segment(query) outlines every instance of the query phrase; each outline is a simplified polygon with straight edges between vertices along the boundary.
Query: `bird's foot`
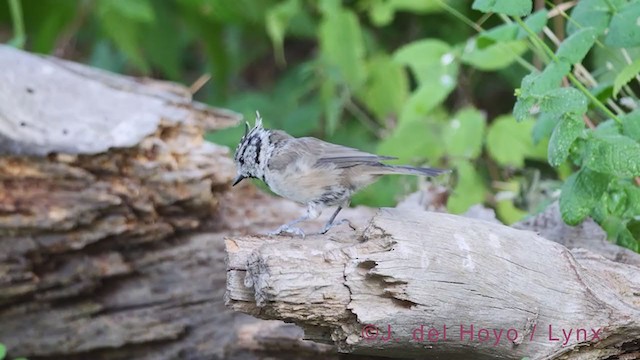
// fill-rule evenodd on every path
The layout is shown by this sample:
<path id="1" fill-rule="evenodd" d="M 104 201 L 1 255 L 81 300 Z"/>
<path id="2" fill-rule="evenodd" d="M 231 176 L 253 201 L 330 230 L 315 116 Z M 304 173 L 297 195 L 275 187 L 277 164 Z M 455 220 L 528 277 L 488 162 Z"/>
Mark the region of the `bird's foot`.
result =
<path id="1" fill-rule="evenodd" d="M 342 224 L 347 223 L 351 229 L 355 231 L 356 227 L 347 219 L 342 219 L 342 220 L 335 222 L 326 224 L 323 228 L 318 234 L 323 235 L 321 234 L 326 234 L 330 229 L 334 227 Z"/>
<path id="2" fill-rule="evenodd" d="M 294 235 L 301 236 L 303 239 L 305 236 L 305 234 L 302 229 L 301 229 L 297 227 L 293 227 L 285 224 L 281 226 L 276 230 L 268 233 L 269 236 L 273 236 L 280 235 L 284 233 Z"/>

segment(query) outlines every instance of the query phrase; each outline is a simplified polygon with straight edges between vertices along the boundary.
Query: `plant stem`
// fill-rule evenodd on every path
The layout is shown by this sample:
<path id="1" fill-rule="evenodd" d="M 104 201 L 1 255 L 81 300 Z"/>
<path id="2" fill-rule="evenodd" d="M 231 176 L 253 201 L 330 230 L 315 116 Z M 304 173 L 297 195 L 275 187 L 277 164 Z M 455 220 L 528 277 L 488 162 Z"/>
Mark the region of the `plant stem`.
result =
<path id="1" fill-rule="evenodd" d="M 613 119 L 618 123 L 621 123 L 621 120 L 612 112 L 589 91 L 571 72 L 567 76 L 572 83 L 577 88 L 597 107 L 601 109 L 607 116 Z M 550 47 L 546 44 L 524 23 L 520 17 L 515 17 L 515 21 L 529 34 L 531 40 L 544 50 L 554 61 L 559 63 L 559 60 Z"/>
<path id="2" fill-rule="evenodd" d="M 12 19 L 14 36 L 11 43 L 18 48 L 22 49 L 24 46 L 26 38 L 22 9 L 20 0 L 10 0 L 8 2 Z"/>

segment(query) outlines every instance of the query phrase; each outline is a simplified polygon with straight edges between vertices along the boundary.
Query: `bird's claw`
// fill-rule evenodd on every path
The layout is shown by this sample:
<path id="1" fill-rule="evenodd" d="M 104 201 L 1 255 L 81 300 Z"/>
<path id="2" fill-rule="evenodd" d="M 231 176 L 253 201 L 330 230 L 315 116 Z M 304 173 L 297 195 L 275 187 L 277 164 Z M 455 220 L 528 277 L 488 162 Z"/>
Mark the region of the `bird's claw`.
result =
<path id="1" fill-rule="evenodd" d="M 297 227 L 293 227 L 286 225 L 282 225 L 276 230 L 268 233 L 269 236 L 273 236 L 280 235 L 284 233 L 300 236 L 303 238 L 305 237 L 305 234 L 302 229 L 301 229 Z"/>
<path id="2" fill-rule="evenodd" d="M 350 228 L 355 231 L 356 227 L 347 219 L 343 219 L 339 221 L 331 223 L 332 224 L 326 224 L 323 228 L 318 234 L 322 235 L 327 233 L 330 229 L 334 227 L 342 224 L 347 223 Z"/>

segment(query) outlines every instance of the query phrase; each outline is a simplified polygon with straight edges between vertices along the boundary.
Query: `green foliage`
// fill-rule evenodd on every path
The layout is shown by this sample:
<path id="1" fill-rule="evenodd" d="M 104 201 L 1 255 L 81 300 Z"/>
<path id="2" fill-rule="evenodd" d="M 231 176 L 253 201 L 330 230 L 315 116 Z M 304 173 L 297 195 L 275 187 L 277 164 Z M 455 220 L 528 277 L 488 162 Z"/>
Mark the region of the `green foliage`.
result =
<path id="1" fill-rule="evenodd" d="M 564 221 L 574 225 L 589 216 L 596 220 L 618 244 L 639 250 L 640 238 L 640 112 L 639 88 L 640 0 L 588 0 L 538 3 L 531 0 L 379 0 L 364 1 L 246 0 L 100 0 L 91 2 L 47 0 L 11 0 L 0 5 L 0 34 L 11 34 L 6 40 L 32 51 L 62 55 L 113 71 L 168 79 L 189 84 L 206 72 L 213 78 L 194 98 L 238 111 L 251 120 L 259 109 L 267 126 L 284 129 L 295 136 L 314 136 L 368 151 L 400 157 L 398 162 L 452 168 L 453 176 L 436 179 L 451 189 L 445 204 L 450 212 L 463 213 L 475 203 L 493 207 L 501 220 L 509 224 L 535 212 L 555 199 L 555 190 L 561 188 L 560 204 Z M 388 207 L 417 186 L 415 177 L 385 177 L 355 197 L 353 203 Z M 206 139 L 234 148 L 243 131 L 241 127 L 208 134 Z M 558 22 L 566 23 L 566 37 L 558 28 Z"/>
<path id="2" fill-rule="evenodd" d="M 0 344 L 0 360 L 5 360 L 7 355 L 7 349 L 5 345 L 1 343 Z M 14 358 L 13 360 L 27 360 L 26 358 L 22 357 L 18 358 Z"/>

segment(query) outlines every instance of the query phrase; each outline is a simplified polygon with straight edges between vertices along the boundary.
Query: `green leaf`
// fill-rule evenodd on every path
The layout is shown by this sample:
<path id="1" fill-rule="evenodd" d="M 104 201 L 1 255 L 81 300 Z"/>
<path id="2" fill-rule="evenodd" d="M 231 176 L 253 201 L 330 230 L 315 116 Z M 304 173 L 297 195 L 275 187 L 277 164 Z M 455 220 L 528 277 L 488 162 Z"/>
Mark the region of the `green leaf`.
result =
<path id="1" fill-rule="evenodd" d="M 588 101 L 585 95 L 578 90 L 572 87 L 564 87 L 551 90 L 545 94 L 540 105 L 541 111 L 558 116 L 570 113 L 582 115 L 582 114 L 586 113 L 588 106 Z"/>
<path id="2" fill-rule="evenodd" d="M 610 3 L 617 7 L 624 3 L 626 0 L 579 0 L 570 15 L 572 21 L 567 21 L 567 33 L 571 35 L 583 28 L 585 26 L 590 26 L 595 28 L 598 35 L 602 35 L 609 25 L 609 23 L 611 16 L 611 10 L 608 3 Z"/>
<path id="3" fill-rule="evenodd" d="M 142 41 L 146 56 L 151 64 L 161 70 L 166 78 L 174 81 L 178 81 L 182 80 L 182 64 L 184 44 L 181 34 L 177 29 L 182 25 L 176 20 L 175 14 L 175 5 L 170 2 L 159 2 L 154 6 L 156 20 L 148 25 L 143 26 L 142 37 L 145 41 Z"/>
<path id="4" fill-rule="evenodd" d="M 378 147 L 377 153 L 397 157 L 399 162 L 408 163 L 420 163 L 430 159 L 433 162 L 440 158 L 444 153 L 445 145 L 441 134 L 443 122 L 442 120 L 433 115 L 426 115 L 407 121 L 401 121 L 393 131 L 392 134 L 383 140 Z"/>
<path id="5" fill-rule="evenodd" d="M 584 128 L 584 123 L 579 115 L 571 114 L 563 117 L 555 128 L 550 139 L 548 151 L 548 161 L 553 167 L 557 167 L 567 159 L 571 146 L 577 138 L 581 135 Z"/>
<path id="6" fill-rule="evenodd" d="M 322 84 L 320 88 L 321 100 L 324 107 L 324 111 L 326 122 L 326 129 L 327 133 L 332 134 L 336 129 L 344 107 L 348 98 L 338 93 L 337 86 L 332 80 L 326 79 Z"/>
<path id="7" fill-rule="evenodd" d="M 0 343 L 0 360 L 4 360 L 6 356 L 7 350 L 6 351 L 6 346 L 4 344 Z"/>
<path id="8" fill-rule="evenodd" d="M 457 161 L 454 165 L 457 182 L 447 200 L 447 209 L 454 214 L 460 214 L 465 212 L 473 205 L 483 203 L 487 192 L 483 177 L 478 173 L 473 165 L 467 161 Z"/>
<path id="9" fill-rule="evenodd" d="M 363 83 L 366 77 L 364 60 L 365 52 L 363 37 L 360 25 L 356 16 L 352 11 L 337 7 L 324 14 L 319 31 L 319 36 L 321 53 L 321 57 L 327 66 L 338 69 L 339 79 L 347 84 L 353 89 L 358 89 Z"/>
<path id="10" fill-rule="evenodd" d="M 562 79 L 565 76 L 570 72 L 571 65 L 565 61 L 560 61 L 551 63 L 539 74 L 528 79 L 530 75 L 523 79 L 523 92 L 532 96 L 543 96 L 551 90 L 557 89 L 561 85 Z"/>
<path id="11" fill-rule="evenodd" d="M 108 0 L 97 2 L 97 15 L 100 19 L 100 24 L 103 30 L 113 41 L 121 51 L 129 57 L 133 63 L 145 73 L 149 71 L 149 66 L 140 49 L 142 40 L 140 36 L 140 29 L 142 25 L 150 23 L 156 18 L 153 9 L 148 0 L 132 1 Z"/>
<path id="12" fill-rule="evenodd" d="M 267 11 L 265 23 L 267 32 L 272 41 L 276 57 L 281 64 L 285 62 L 283 46 L 286 30 L 291 20 L 300 10 L 300 0 L 288 0 L 272 7 Z"/>
<path id="13" fill-rule="evenodd" d="M 532 157 L 539 158 L 539 152 L 533 144 L 531 135 L 534 121 L 530 121 L 516 122 L 512 116 L 506 115 L 498 118 L 494 120 L 489 129 L 486 140 L 486 146 L 488 151 L 491 156 L 499 165 L 506 166 L 511 166 L 519 168 L 523 167 L 525 158 Z M 544 142 L 538 146 L 547 146 Z"/>
<path id="14" fill-rule="evenodd" d="M 496 42 L 488 47 L 480 48 L 477 44 L 477 39 L 471 39 L 464 48 L 464 52 L 461 58 L 463 62 L 483 71 L 492 71 L 502 69 L 510 65 L 520 56 L 526 52 L 528 48 L 526 43 L 520 40 L 501 42 Z"/>
<path id="15" fill-rule="evenodd" d="M 634 47 L 640 45 L 640 27 L 638 23 L 640 16 L 640 2 L 634 1 L 621 8 L 619 12 L 614 15 L 611 21 L 610 27 L 605 39 L 605 44 L 617 47 Z"/>
<path id="16" fill-rule="evenodd" d="M 393 21 L 394 15 L 394 9 L 389 1 L 379 0 L 373 0 L 368 7 L 369 17 L 372 23 L 376 26 L 384 26 L 389 24 Z"/>
<path id="17" fill-rule="evenodd" d="M 640 143 L 640 109 L 637 109 L 632 112 L 627 114 L 621 117 L 623 134 Z"/>
<path id="18" fill-rule="evenodd" d="M 545 9 L 541 9 L 532 14 L 525 19 L 525 23 L 529 29 L 536 33 L 542 32 L 547 23 L 548 18 L 547 17 L 549 12 Z M 525 29 L 521 27 L 517 24 L 513 24 L 518 26 L 518 33 L 515 39 L 525 39 L 529 37 L 529 33 Z"/>
<path id="19" fill-rule="evenodd" d="M 443 136 L 447 155 L 451 157 L 455 157 L 471 159 L 475 159 L 480 155 L 482 148 L 486 123 L 485 115 L 476 109 L 472 108 L 465 108 L 456 113 L 453 118 L 445 128 Z"/>
<path id="20" fill-rule="evenodd" d="M 613 119 L 609 119 L 597 125 L 596 129 L 594 131 L 595 133 L 603 135 L 619 135 L 621 132 L 621 126 L 616 122 Z"/>
<path id="21" fill-rule="evenodd" d="M 428 13 L 442 10 L 442 7 L 440 3 L 441 0 L 388 0 L 391 7 L 396 10 L 409 11 L 415 13 Z"/>
<path id="22" fill-rule="evenodd" d="M 531 118 L 532 112 L 533 107 L 537 104 L 536 98 L 530 97 L 519 96 L 514 106 L 513 114 L 515 118 L 518 122 L 521 122 Z"/>
<path id="23" fill-rule="evenodd" d="M 624 178 L 640 176 L 640 144 L 627 136 L 619 135 L 602 135 L 594 132 L 592 139 L 587 142 L 584 162 L 585 166 L 592 170 Z"/>
<path id="24" fill-rule="evenodd" d="M 430 86 L 435 86 L 445 88 L 452 90 L 454 88 L 457 76 L 458 66 L 455 55 L 449 45 L 443 41 L 432 39 L 427 39 L 410 43 L 398 49 L 393 56 L 394 60 L 409 67 L 420 85 L 427 84 Z"/>
<path id="25" fill-rule="evenodd" d="M 527 212 L 520 209 L 516 207 L 512 199 L 505 199 L 497 201 L 496 206 L 496 213 L 501 221 L 505 224 L 510 225 L 519 221 L 525 218 L 528 214 Z"/>
<path id="26" fill-rule="evenodd" d="M 490 12 L 494 12 L 512 16 L 525 16 L 531 13 L 532 7 L 532 0 L 474 0 L 472 8 L 486 13 Z"/>
<path id="27" fill-rule="evenodd" d="M 446 87 L 442 86 L 431 86 L 427 85 L 423 85 L 416 89 L 404 105 L 400 114 L 399 123 L 403 123 L 412 122 L 424 118 L 440 104 L 445 100 L 449 93 L 453 90 L 453 86 Z"/>
<path id="28" fill-rule="evenodd" d="M 409 96 L 409 83 L 406 72 L 401 65 L 394 61 L 389 57 L 385 55 L 381 55 L 371 59 L 367 65 L 368 78 L 367 83 L 357 95 L 360 100 L 375 114 L 378 119 L 384 119 L 390 116 L 397 116 L 401 111 L 402 107 L 406 102 Z"/>
<path id="29" fill-rule="evenodd" d="M 607 175 L 584 168 L 569 177 L 562 187 L 559 203 L 562 218 L 568 224 L 574 226 L 583 221 L 589 214 L 594 206 L 599 202 L 607 188 L 611 178 Z"/>
<path id="30" fill-rule="evenodd" d="M 550 137 L 556 125 L 557 121 L 557 117 L 546 113 L 541 113 L 538 117 L 532 131 L 533 141 L 534 144 L 537 144 L 544 139 Z"/>
<path id="31" fill-rule="evenodd" d="M 498 42 L 527 39 L 529 35 L 527 31 L 514 22 L 501 25 L 490 29 L 481 33 L 478 37 L 478 48 L 482 49 L 495 43 Z M 528 28 L 535 33 L 538 33 L 542 31 L 546 25 L 548 12 L 546 9 L 542 9 L 527 17 L 524 21 Z"/>
<path id="32" fill-rule="evenodd" d="M 101 0 L 100 2 L 102 6 L 106 6 L 110 10 L 125 18 L 142 22 L 152 22 L 155 17 L 152 5 L 148 0 L 134 1 L 106 0 Z"/>
<path id="33" fill-rule="evenodd" d="M 568 63 L 573 64 L 580 63 L 594 44 L 596 39 L 596 30 L 591 27 L 587 27 L 578 31 L 562 42 L 556 53 L 558 58 L 566 60 Z"/>
<path id="34" fill-rule="evenodd" d="M 637 76 L 639 75 L 640 71 L 640 57 L 630 64 L 627 64 L 616 76 L 614 82 L 613 92 L 613 96 L 617 96 L 621 88 L 628 83 Z"/>

